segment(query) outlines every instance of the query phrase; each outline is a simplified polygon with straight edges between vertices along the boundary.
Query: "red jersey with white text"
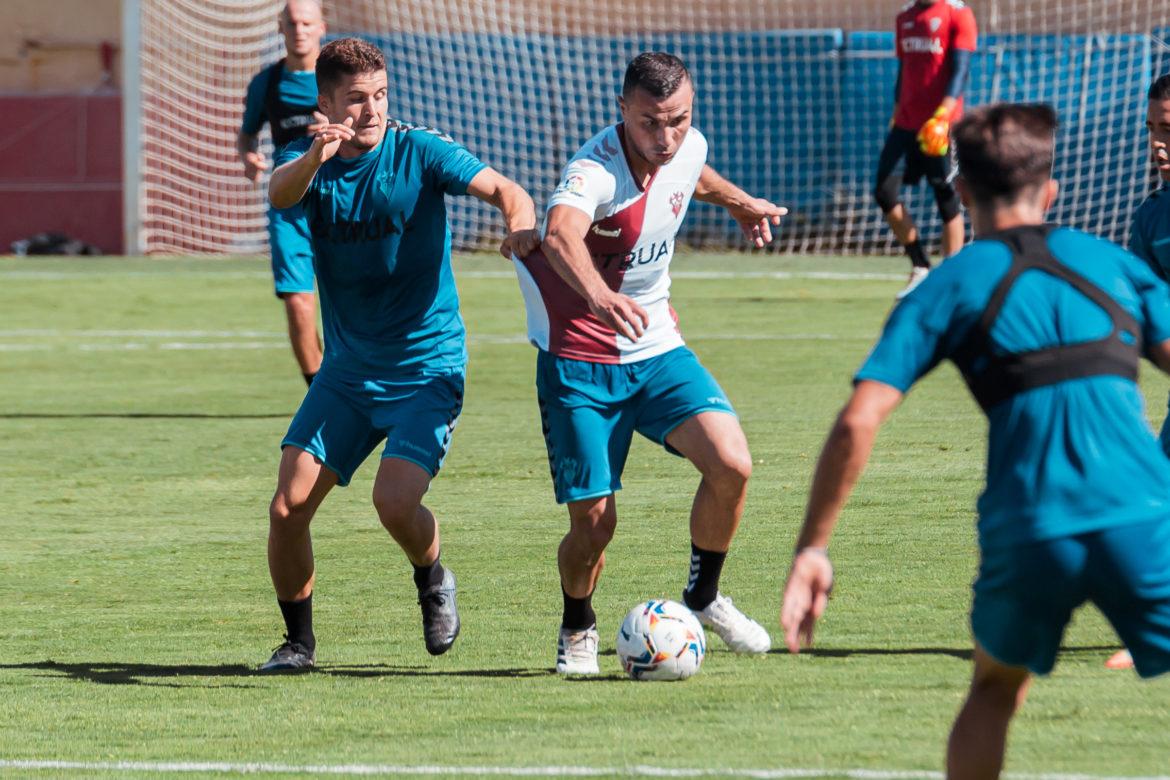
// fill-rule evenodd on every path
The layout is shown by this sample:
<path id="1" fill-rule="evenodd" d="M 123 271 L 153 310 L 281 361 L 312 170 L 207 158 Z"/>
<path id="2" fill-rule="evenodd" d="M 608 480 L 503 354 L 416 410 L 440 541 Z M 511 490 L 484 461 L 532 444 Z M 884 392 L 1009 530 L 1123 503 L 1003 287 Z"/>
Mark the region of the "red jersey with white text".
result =
<path id="1" fill-rule="evenodd" d="M 648 313 L 649 325 L 638 340 L 629 340 L 593 316 L 585 300 L 559 276 L 539 249 L 515 263 L 527 309 L 528 338 L 534 346 L 562 357 L 607 364 L 632 363 L 663 354 L 684 344 L 670 300 L 669 268 L 677 234 L 706 161 L 708 144 L 701 132 L 691 128 L 671 161 L 657 170 L 643 188 L 629 168 L 623 124 L 608 127 L 585 144 L 570 161 L 547 207 L 567 206 L 585 211 L 593 220 L 584 239 L 594 263 L 607 285 L 637 302 Z"/>
<path id="2" fill-rule="evenodd" d="M 944 98 L 952 73 L 949 56 L 953 49 L 975 51 L 977 44 L 977 28 L 973 10 L 960 0 L 941 0 L 927 6 L 915 1 L 904 6 L 896 21 L 896 54 L 901 64 L 901 84 L 895 123 L 898 128 L 916 131 L 932 116 Z M 963 100 L 961 96 L 951 121 L 957 121 L 962 115 Z"/>

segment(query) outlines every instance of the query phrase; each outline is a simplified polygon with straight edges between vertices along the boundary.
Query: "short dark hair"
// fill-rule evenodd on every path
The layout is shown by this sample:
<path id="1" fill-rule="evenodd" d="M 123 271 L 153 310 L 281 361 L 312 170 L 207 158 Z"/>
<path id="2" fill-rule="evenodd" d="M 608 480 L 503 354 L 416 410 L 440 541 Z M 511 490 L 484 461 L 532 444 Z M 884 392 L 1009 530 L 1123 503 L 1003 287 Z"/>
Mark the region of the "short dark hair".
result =
<path id="1" fill-rule="evenodd" d="M 1056 111 L 1047 104 L 998 104 L 975 110 L 957 125 L 954 133 L 960 172 L 974 199 L 980 202 L 1006 201 L 1013 202 L 1026 191 L 1041 186 L 1051 178 L 1055 149 L 1055 135 L 1058 124 Z"/>
<path id="2" fill-rule="evenodd" d="M 322 93 L 328 93 L 340 83 L 343 77 L 385 70 L 386 66 L 385 58 L 381 50 L 372 44 L 361 39 L 351 37 L 334 40 L 323 47 L 318 56 L 315 72 L 318 91 Z"/>
<path id="3" fill-rule="evenodd" d="M 627 98 L 636 88 L 643 89 L 656 99 L 664 99 L 674 94 L 680 87 L 684 81 L 691 81 L 690 73 L 681 59 L 674 55 L 664 52 L 645 52 L 640 54 L 629 63 L 623 80 L 622 95 Z"/>
<path id="4" fill-rule="evenodd" d="M 1155 80 L 1151 85 L 1148 91 L 1147 99 L 1151 101 L 1158 100 L 1165 100 L 1170 99 L 1170 74 L 1164 74 Z"/>

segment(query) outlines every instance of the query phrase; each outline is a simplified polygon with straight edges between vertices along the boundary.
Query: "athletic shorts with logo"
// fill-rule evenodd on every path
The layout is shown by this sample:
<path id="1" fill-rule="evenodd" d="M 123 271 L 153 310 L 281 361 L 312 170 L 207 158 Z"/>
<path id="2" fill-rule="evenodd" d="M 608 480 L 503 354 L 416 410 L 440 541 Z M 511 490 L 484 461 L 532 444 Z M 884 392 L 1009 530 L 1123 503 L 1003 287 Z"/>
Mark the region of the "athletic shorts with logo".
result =
<path id="1" fill-rule="evenodd" d="M 1152 677 L 1170 671 L 1170 518 L 984 551 L 974 590 L 971 623 L 975 639 L 992 657 L 1007 665 L 1025 667 L 1037 674 L 1047 674 L 1053 669 L 1063 635 L 1074 609 L 1087 601 L 1095 604 L 1107 618 L 1132 655 L 1137 672 L 1143 677 Z"/>
<path id="2" fill-rule="evenodd" d="M 536 384 L 544 434 L 558 504 L 605 496 L 621 489 L 621 476 L 635 431 L 678 455 L 666 442 L 666 437 L 683 422 L 701 412 L 712 411 L 736 414 L 725 393 L 691 350 L 681 346 L 656 357 L 625 364 L 599 363 L 559 357 L 541 349 L 538 354 Z"/>
<path id="3" fill-rule="evenodd" d="M 286 209 L 268 208 L 268 228 L 272 271 L 276 296 L 291 293 L 314 293 L 314 281 L 313 252 L 309 228 L 302 208 L 299 204 Z"/>
<path id="4" fill-rule="evenodd" d="M 447 452 L 463 404 L 464 376 L 462 372 L 421 372 L 413 376 L 375 379 L 331 371 L 327 365 L 316 375 L 282 442 L 282 448 L 291 445 L 307 451 L 338 475 L 340 486 L 346 486 L 362 462 L 385 439 L 382 459 L 391 457 L 414 462 L 433 476 L 438 473 Z"/>

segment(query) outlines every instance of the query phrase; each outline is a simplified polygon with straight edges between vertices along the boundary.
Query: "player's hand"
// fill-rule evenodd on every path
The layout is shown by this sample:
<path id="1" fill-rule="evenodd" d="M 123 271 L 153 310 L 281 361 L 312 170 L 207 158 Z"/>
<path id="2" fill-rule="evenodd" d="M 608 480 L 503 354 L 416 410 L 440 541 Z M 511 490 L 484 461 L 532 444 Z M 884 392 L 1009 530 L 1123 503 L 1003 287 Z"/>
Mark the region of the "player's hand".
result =
<path id="1" fill-rule="evenodd" d="M 753 198 L 744 204 L 731 207 L 727 210 L 740 226 L 746 238 L 757 248 L 761 248 L 772 241 L 773 237 L 771 227 L 780 225 L 781 218 L 788 213 L 787 208 L 776 205 L 764 199 Z"/>
<path id="2" fill-rule="evenodd" d="M 1159 172 L 1164 174 L 1170 171 L 1170 150 L 1165 143 L 1155 142 L 1152 154 L 1152 160 Z"/>
<path id="3" fill-rule="evenodd" d="M 260 152 L 250 151 L 245 153 L 243 157 L 244 167 L 244 177 L 255 183 L 259 181 L 263 172 L 269 168 L 269 165 Z"/>
<path id="4" fill-rule="evenodd" d="M 525 229 L 512 232 L 505 238 L 500 247 L 500 252 L 506 259 L 510 259 L 514 256 L 522 259 L 536 249 L 541 244 L 541 236 L 539 231 L 535 229 Z"/>
<path id="5" fill-rule="evenodd" d="M 780 616 L 780 622 L 784 631 L 786 645 L 791 653 L 798 653 L 802 645 L 811 647 L 815 623 L 825 611 L 833 583 L 833 568 L 826 553 L 822 549 L 806 548 L 794 558 L 784 593 Z"/>
<path id="6" fill-rule="evenodd" d="M 931 118 L 926 121 L 920 129 L 916 137 L 920 149 L 924 155 L 935 157 L 942 157 L 948 153 L 950 145 L 950 130 L 949 111 L 941 106 Z"/>
<path id="7" fill-rule="evenodd" d="M 314 136 L 314 140 L 310 149 L 319 164 L 324 163 L 335 155 L 342 142 L 352 139 L 356 133 L 352 127 L 355 119 L 351 116 L 345 119 L 343 123 L 329 123 Z"/>
<path id="8" fill-rule="evenodd" d="M 649 324 L 649 318 L 647 312 L 631 298 L 607 288 L 596 297 L 588 300 L 591 312 L 603 323 L 631 341 L 635 341 L 642 336 Z"/>
<path id="9" fill-rule="evenodd" d="M 328 117 L 318 111 L 313 111 L 314 122 L 306 126 L 306 135 L 313 136 L 325 129 L 329 124 Z"/>

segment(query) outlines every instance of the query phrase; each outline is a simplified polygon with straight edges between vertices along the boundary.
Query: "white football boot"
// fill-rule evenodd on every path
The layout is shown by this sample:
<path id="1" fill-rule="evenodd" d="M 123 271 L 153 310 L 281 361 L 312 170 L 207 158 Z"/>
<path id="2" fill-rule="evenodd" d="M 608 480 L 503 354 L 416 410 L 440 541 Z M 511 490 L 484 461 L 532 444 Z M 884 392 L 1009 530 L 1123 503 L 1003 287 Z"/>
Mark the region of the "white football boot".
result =
<path id="1" fill-rule="evenodd" d="M 599 674 L 598 656 L 599 634 L 595 626 L 585 629 L 573 630 L 561 628 L 558 636 L 556 673 L 568 675 L 592 675 Z"/>
<path id="2" fill-rule="evenodd" d="M 899 292 L 895 296 L 896 300 L 900 300 L 904 298 L 908 295 L 922 283 L 928 275 L 931 269 L 927 267 L 918 266 L 914 266 L 910 273 L 907 285 Z"/>
<path id="3" fill-rule="evenodd" d="M 702 610 L 694 612 L 701 624 L 715 632 L 732 651 L 739 653 L 751 653 L 758 654 L 767 653 L 771 647 L 770 635 L 760 624 L 748 617 L 732 604 L 732 599 L 719 592 L 713 602 Z"/>

